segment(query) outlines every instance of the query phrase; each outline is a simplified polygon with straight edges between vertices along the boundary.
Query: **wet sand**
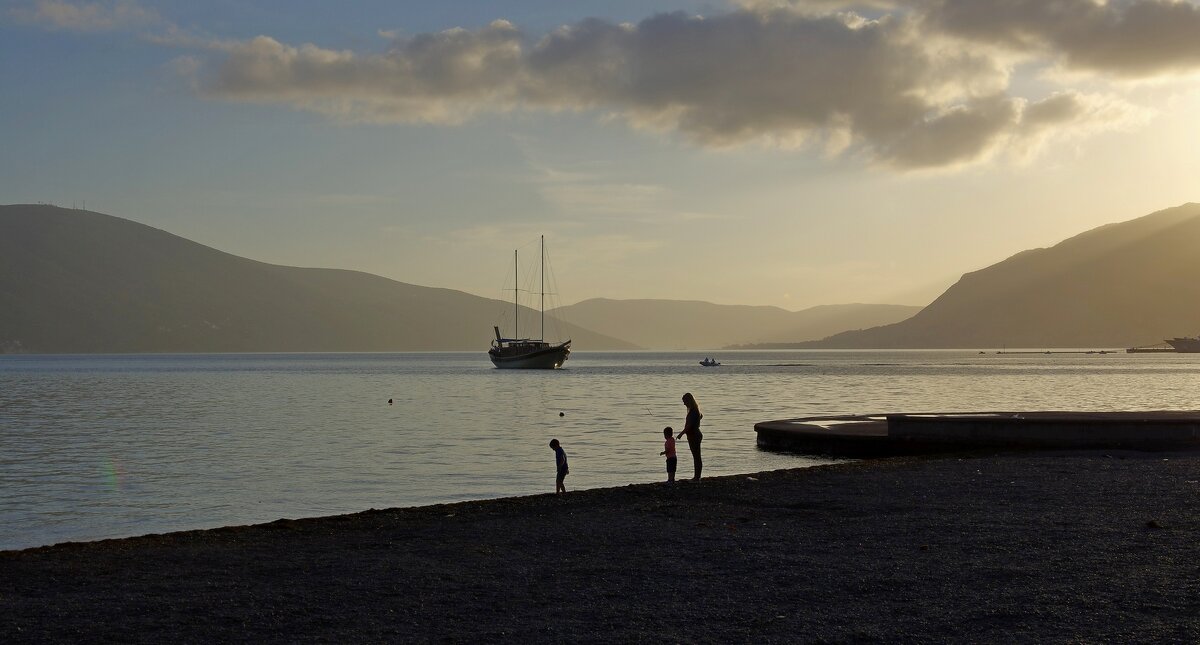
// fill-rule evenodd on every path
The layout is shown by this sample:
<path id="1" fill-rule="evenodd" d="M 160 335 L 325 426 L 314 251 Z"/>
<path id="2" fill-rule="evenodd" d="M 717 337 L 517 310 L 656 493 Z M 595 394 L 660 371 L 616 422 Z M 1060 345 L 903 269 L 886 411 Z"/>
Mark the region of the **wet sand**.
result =
<path id="1" fill-rule="evenodd" d="M 605 641 L 772 642 L 872 640 L 903 641 L 1200 641 L 1200 456 L 1193 454 L 1074 452 L 938 458 L 905 458 L 716 478 L 698 484 L 646 485 L 406 509 L 0 552 L 0 637 L 5 641 L 446 641 Z"/>

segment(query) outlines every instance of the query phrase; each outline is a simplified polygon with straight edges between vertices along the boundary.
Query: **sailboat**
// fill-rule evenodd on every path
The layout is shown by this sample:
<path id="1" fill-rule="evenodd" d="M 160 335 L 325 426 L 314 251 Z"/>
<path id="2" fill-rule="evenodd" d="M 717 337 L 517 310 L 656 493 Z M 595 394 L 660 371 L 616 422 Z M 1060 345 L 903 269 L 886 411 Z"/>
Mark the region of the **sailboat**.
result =
<path id="1" fill-rule="evenodd" d="M 504 338 L 498 326 L 493 327 L 496 337 L 492 342 L 488 354 L 495 367 L 501 369 L 557 369 L 569 358 L 571 339 L 555 345 L 544 340 L 544 319 L 545 285 L 544 266 L 545 262 L 544 235 L 540 243 L 541 305 L 541 334 L 543 338 L 534 339 L 526 338 Z M 514 252 L 514 336 L 517 336 L 518 292 L 519 282 L 516 281 L 517 259 L 517 251 Z"/>

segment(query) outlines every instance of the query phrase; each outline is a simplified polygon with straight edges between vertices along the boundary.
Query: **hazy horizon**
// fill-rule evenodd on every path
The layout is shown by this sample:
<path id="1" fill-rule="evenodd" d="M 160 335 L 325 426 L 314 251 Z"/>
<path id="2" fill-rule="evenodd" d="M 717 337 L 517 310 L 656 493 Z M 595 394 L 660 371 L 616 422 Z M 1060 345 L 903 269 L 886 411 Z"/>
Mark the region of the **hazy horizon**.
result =
<path id="1" fill-rule="evenodd" d="M 554 309 L 568 308 L 588 301 L 605 300 L 624 302 L 661 302 L 710 304 L 725 307 L 776 307 L 793 313 L 814 309 L 862 304 L 875 304 L 922 307 L 928 304 L 835 302 L 815 304 L 795 309 L 770 305 L 736 302 L 724 303 L 700 299 L 646 298 L 610 298 L 602 296 L 585 295 L 575 298 L 557 299 L 553 302 L 548 298 L 559 295 L 551 293 L 548 285 L 546 309 L 547 315 Z M 484 298 L 503 300 L 512 303 L 512 267 L 510 258 L 508 283 L 501 293 L 475 293 L 457 286 L 442 284 L 419 284 L 400 278 L 381 276 L 353 268 L 338 266 L 318 266 L 304 263 L 292 264 L 266 263 L 285 268 L 342 270 L 357 271 L 407 284 L 438 289 L 448 289 Z M 538 268 L 535 249 L 533 259 L 525 258 L 520 260 L 522 281 L 521 296 L 521 306 L 537 309 L 536 281 Z M 61 209 L 85 211 L 132 221 L 138 224 L 151 225 L 145 222 L 136 221 L 118 214 L 95 211 L 80 204 L 67 206 L 51 203 L 36 203 L 32 204 L 0 204 L 0 206 L 48 206 Z M 262 262 L 260 258 L 231 254 L 239 258 Z M 523 246 L 528 250 L 535 247 L 536 241 L 531 241 Z M 182 238 L 172 231 L 155 226 L 161 231 Z M 225 249 L 204 245 L 216 251 L 230 253 Z"/>
<path id="2" fill-rule="evenodd" d="M 335 6 L 316 2 L 183 3 L 145 0 L 17 0 L 0 9 L 0 81 L 9 89 L 1 129 L 0 202 L 75 205 L 132 219 L 227 252 L 279 265 L 349 268 L 409 283 L 502 298 L 512 250 L 547 235 L 562 305 L 593 298 L 686 300 L 781 307 L 789 311 L 837 303 L 928 304 L 963 274 L 1099 226 L 1195 200 L 1200 163 L 1193 144 L 1200 139 L 1200 7 L 1194 2 L 1072 0 L 1051 5 L 977 0 L 765 0 L 553 3 L 537 0 L 400 5 L 373 0 Z"/>

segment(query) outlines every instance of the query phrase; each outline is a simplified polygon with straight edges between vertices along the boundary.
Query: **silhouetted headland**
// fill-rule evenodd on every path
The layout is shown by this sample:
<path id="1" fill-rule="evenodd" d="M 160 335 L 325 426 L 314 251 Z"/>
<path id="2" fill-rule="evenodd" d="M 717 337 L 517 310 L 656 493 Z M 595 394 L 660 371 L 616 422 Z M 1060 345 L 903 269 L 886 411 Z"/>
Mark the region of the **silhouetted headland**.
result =
<path id="1" fill-rule="evenodd" d="M 799 345 L 804 348 L 884 348 L 1125 347 L 1157 343 L 1174 336 L 1195 335 L 1200 328 L 1200 253 L 1200 203 L 1187 203 L 1127 221 L 1094 228 L 1047 248 L 1025 250 L 993 265 L 964 274 L 961 279 L 916 315 L 897 323 L 837 334 L 819 341 Z"/>

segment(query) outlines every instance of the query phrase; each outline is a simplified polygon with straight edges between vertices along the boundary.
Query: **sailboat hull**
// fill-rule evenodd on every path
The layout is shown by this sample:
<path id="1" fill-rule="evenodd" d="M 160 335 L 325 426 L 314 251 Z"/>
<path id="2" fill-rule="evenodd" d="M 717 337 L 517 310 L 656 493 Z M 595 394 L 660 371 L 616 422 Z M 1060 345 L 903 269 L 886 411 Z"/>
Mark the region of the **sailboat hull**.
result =
<path id="1" fill-rule="evenodd" d="M 557 369 L 568 359 L 570 351 L 570 341 L 561 344 L 524 353 L 509 355 L 503 355 L 494 349 L 489 352 L 489 357 L 497 369 Z"/>
<path id="2" fill-rule="evenodd" d="M 544 235 L 540 244 L 541 262 L 542 300 L 540 309 L 543 337 L 538 339 L 524 338 L 503 338 L 498 325 L 494 326 L 495 338 L 489 351 L 489 357 L 497 369 L 558 369 L 567 359 L 570 352 L 570 339 L 554 346 L 544 340 L 545 263 Z M 517 281 L 517 251 L 514 249 L 514 304 L 514 331 L 519 314 Z"/>
<path id="3" fill-rule="evenodd" d="M 1178 337 L 1164 341 L 1173 347 L 1176 352 L 1183 353 L 1200 353 L 1200 337 Z"/>

